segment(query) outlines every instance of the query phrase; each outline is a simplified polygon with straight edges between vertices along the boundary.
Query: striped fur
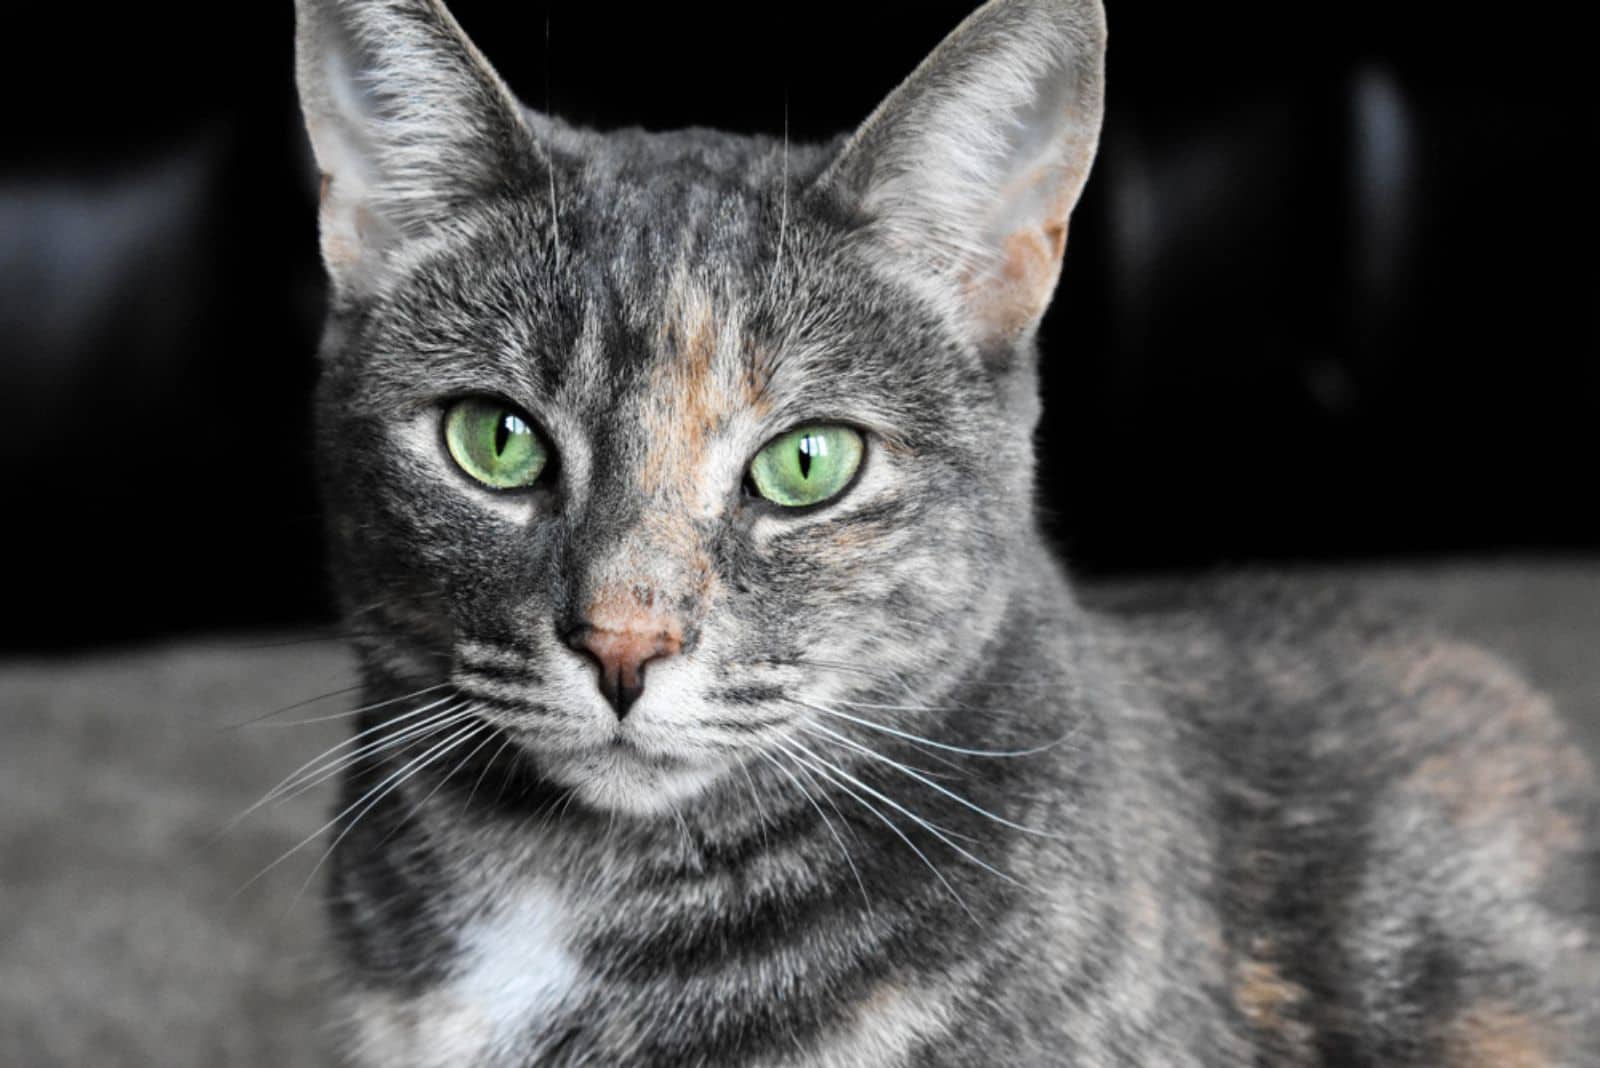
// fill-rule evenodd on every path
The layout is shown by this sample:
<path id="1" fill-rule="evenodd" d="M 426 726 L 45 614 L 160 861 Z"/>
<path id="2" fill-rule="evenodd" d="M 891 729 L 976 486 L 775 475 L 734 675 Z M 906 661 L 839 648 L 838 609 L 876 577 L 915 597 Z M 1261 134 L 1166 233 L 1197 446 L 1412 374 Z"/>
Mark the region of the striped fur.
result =
<path id="1" fill-rule="evenodd" d="M 324 253 L 334 284 L 319 398 L 319 440 L 333 564 L 371 699 L 346 768 L 328 900 L 346 977 L 342 1018 L 359 1065 L 1041 1065 L 1599 1065 L 1595 781 L 1538 697 L 1492 661 L 1327 597 L 1291 595 L 1270 582 L 1085 606 L 1046 549 L 1033 513 L 1036 331 L 1099 133 L 1105 25 L 1095 0 L 995 0 L 981 8 L 851 139 L 815 147 L 712 133 L 587 132 L 520 108 L 436 0 L 298 0 L 301 93 L 324 178 Z M 443 405 L 483 393 L 526 410 L 558 456 L 541 489 L 495 496 L 455 471 L 439 439 Z M 857 426 L 869 444 L 859 479 L 829 506 L 786 514 L 744 491 L 750 457 L 780 432 L 818 420 Z M 652 666 L 635 709 L 620 721 L 563 635 L 598 604 L 672 616 L 682 653 Z"/>

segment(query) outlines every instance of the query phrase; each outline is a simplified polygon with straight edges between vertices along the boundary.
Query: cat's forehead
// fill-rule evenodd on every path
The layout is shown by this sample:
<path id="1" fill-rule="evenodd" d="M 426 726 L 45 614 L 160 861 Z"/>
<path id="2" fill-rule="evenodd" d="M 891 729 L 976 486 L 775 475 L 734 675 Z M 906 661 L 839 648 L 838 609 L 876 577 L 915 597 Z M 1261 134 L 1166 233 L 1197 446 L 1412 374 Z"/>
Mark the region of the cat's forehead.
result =
<path id="1" fill-rule="evenodd" d="M 565 142 L 575 155 L 555 172 L 550 198 L 577 252 L 616 283 L 658 295 L 691 264 L 703 274 L 721 272 L 728 289 L 749 279 L 764 251 L 770 252 L 777 231 L 803 209 L 794 191 L 826 158 L 821 149 L 789 146 L 771 139 L 697 130 L 657 133 L 630 130 L 581 136 Z"/>
<path id="2" fill-rule="evenodd" d="M 775 316 L 770 271 L 756 220 L 728 201 L 717 211 L 719 222 L 707 214 L 618 235 L 617 241 L 593 240 L 607 235 L 590 233 L 583 248 L 571 250 L 575 261 L 551 280 L 558 299 L 577 311 L 565 323 L 571 337 L 553 350 L 527 353 L 529 359 L 560 365 L 548 371 L 564 401 L 604 412 L 625 395 L 656 409 L 671 401 L 697 423 L 713 420 L 713 407 L 759 409 L 772 386 L 778 352 L 792 344 L 780 316 Z"/>
<path id="3" fill-rule="evenodd" d="M 811 359 L 847 349 L 851 323 L 838 313 L 869 279 L 842 277 L 853 273 L 799 202 L 783 205 L 780 192 L 707 175 L 687 166 L 663 173 L 586 176 L 582 189 L 547 194 L 559 198 L 559 226 L 549 225 L 550 209 L 540 195 L 494 204 L 459 229 L 455 240 L 416 272 L 372 321 L 378 347 L 493 362 L 518 379 L 531 374 L 530 389 L 580 396 L 584 383 L 614 391 L 682 375 L 684 365 L 722 372 L 737 364 L 757 376 L 779 349 L 792 350 L 802 338 Z"/>
<path id="4" fill-rule="evenodd" d="M 588 135 L 587 155 L 563 169 L 552 184 L 486 206 L 378 318 L 378 350 L 417 355 L 394 374 L 440 394 L 498 393 L 540 415 L 542 408 L 611 432 L 641 429 L 636 439 L 670 444 L 686 455 L 698 455 L 731 422 L 775 432 L 800 421 L 824 418 L 902 429 L 984 385 L 963 359 L 952 359 L 937 324 L 852 251 L 848 225 L 799 192 L 827 150 L 794 149 L 785 165 L 783 144 L 723 135 Z"/>

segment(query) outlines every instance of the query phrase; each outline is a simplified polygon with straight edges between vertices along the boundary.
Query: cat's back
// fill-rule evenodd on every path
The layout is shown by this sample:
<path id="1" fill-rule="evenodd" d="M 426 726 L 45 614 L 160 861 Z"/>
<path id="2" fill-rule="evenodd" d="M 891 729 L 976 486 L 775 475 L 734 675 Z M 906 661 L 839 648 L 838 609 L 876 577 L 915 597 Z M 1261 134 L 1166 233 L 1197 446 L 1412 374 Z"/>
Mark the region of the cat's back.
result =
<path id="1" fill-rule="evenodd" d="M 1097 591 L 1085 598 L 1107 624 L 1108 646 L 1132 684 L 1166 714 L 1179 750 L 1174 797 L 1201 799 L 1195 825 L 1214 840 L 1219 885 L 1207 889 L 1221 918 L 1231 986 L 1226 997 L 1273 1064 L 1600 1065 L 1600 817 L 1594 770 L 1547 699 L 1490 652 L 1444 635 L 1337 582 L 1257 577 Z"/>

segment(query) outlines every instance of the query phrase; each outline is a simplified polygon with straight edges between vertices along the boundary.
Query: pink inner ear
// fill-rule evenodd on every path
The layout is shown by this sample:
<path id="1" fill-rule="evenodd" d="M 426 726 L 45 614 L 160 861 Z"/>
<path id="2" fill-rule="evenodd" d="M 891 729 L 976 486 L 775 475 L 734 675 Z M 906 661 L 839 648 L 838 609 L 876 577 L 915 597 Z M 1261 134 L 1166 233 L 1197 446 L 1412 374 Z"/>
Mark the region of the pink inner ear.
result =
<path id="1" fill-rule="evenodd" d="M 325 263 L 330 270 L 348 270 L 355 267 L 362 259 L 362 248 L 373 220 L 365 206 L 341 203 L 342 192 L 332 174 L 323 172 L 320 181 L 319 198 L 322 251 Z"/>
<path id="2" fill-rule="evenodd" d="M 350 270 L 357 266 L 362 258 L 361 222 L 358 217 L 347 221 L 337 218 L 329 200 L 324 200 L 322 239 L 322 249 L 325 263 L 330 270 Z M 358 209 L 356 216 L 364 214 Z"/>
<path id="3" fill-rule="evenodd" d="M 1008 207 L 996 221 L 992 237 L 995 259 L 969 272 L 963 290 L 974 322 L 988 339 L 1014 339 L 1033 327 L 1048 307 L 1059 279 L 1072 210 L 1082 184 L 1083 168 L 1057 157 L 1026 169 L 1004 188 L 1000 201 Z"/>
<path id="4" fill-rule="evenodd" d="M 1068 229 L 1068 220 L 1064 215 L 1041 226 L 1017 230 L 1004 238 L 996 261 L 986 270 L 970 274 L 965 287 L 967 300 L 977 325 L 990 338 L 1013 338 L 1031 328 L 1043 314 L 1050 301 L 1059 277 Z"/>

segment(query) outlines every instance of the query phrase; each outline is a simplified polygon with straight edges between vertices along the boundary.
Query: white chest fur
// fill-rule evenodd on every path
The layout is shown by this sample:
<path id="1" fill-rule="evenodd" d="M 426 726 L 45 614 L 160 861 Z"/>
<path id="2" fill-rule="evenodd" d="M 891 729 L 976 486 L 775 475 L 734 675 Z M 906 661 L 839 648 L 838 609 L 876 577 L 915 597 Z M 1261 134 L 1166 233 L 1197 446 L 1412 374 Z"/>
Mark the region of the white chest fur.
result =
<path id="1" fill-rule="evenodd" d="M 360 995 L 352 1003 L 357 1064 L 430 1068 L 463 1065 L 493 1065 L 508 1060 L 525 1063 L 530 1043 L 535 1043 L 541 1027 L 574 998 L 582 982 L 579 967 L 564 938 L 569 926 L 568 911 L 561 899 L 547 887 L 531 885 L 496 903 L 482 918 L 471 921 L 459 934 L 460 951 L 449 980 L 413 998 L 387 994 Z"/>

